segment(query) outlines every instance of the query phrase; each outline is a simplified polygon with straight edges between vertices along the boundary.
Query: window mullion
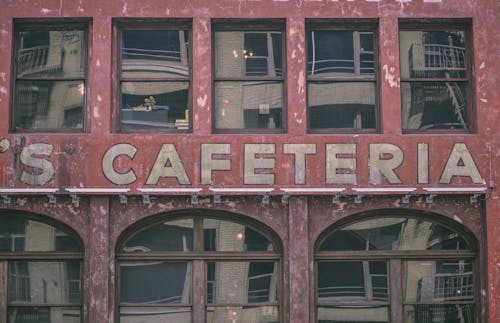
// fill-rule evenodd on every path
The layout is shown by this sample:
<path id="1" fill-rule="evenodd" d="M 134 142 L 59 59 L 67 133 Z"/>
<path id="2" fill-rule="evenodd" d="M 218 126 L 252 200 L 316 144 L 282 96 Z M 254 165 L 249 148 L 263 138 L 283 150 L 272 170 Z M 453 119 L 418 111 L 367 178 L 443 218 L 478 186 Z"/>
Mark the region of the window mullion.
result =
<path id="1" fill-rule="evenodd" d="M 3 260 L 4 261 L 0 261 L 0 323 L 6 323 L 7 317 L 7 301 L 8 287 L 7 283 L 8 279 L 8 265 L 7 261 Z"/>
<path id="2" fill-rule="evenodd" d="M 192 265 L 192 289 L 191 293 L 192 301 L 191 299 L 192 307 L 192 322 L 205 322 L 206 302 L 206 284 L 205 261 L 203 260 L 193 260 Z"/>
<path id="3" fill-rule="evenodd" d="M 389 262 L 389 273 L 390 303 L 390 323 L 402 323 L 404 318 L 403 305 L 403 299 L 404 295 L 403 291 L 402 262 L 400 259 L 391 259 Z"/>

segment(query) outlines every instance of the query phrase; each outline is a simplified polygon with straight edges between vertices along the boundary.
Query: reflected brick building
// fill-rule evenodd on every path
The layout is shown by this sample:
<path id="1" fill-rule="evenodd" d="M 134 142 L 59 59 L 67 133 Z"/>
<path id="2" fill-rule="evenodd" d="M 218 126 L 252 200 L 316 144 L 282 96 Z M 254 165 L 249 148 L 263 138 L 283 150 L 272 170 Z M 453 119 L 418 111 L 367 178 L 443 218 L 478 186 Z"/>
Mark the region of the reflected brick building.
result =
<path id="1" fill-rule="evenodd" d="M 0 127 L 0 322 L 197 322 L 340 322 L 445 323 L 496 322 L 500 316 L 498 214 L 497 174 L 499 37 L 491 29 L 499 19 L 500 5 L 494 1 L 405 0 L 142 1 L 68 1 L 3 1 L 0 17 Z"/>

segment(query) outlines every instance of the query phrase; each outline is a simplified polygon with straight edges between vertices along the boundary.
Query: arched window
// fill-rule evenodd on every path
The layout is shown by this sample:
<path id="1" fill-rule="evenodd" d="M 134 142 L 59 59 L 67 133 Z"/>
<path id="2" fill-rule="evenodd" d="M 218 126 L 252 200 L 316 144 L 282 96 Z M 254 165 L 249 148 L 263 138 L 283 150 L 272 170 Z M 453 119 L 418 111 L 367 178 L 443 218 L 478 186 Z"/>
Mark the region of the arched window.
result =
<path id="1" fill-rule="evenodd" d="M 12 323 L 51 323 L 62 322 L 66 323 L 81 322 L 82 318 L 81 273 L 83 250 L 80 240 L 73 232 L 55 223 L 45 222 L 31 214 L 4 210 L 0 210 L 0 299 L 8 301 L 0 303 L 0 321 Z"/>
<path id="2" fill-rule="evenodd" d="M 356 221 L 341 225 L 323 235 L 318 241 L 315 254 L 316 266 L 316 313 L 317 321 L 323 323 L 345 322 L 368 323 L 382 322 L 401 323 L 466 323 L 479 322 L 477 294 L 478 280 L 474 243 L 464 231 L 453 223 L 449 224 L 427 214 L 419 214 L 401 211 L 395 212 L 378 212 L 374 214 L 365 214 Z"/>
<path id="3" fill-rule="evenodd" d="M 281 256 L 276 240 L 271 238 L 272 234 L 264 228 L 259 228 L 228 217 L 206 216 L 192 214 L 174 218 L 168 217 L 142 227 L 125 235 L 118 247 L 119 319 L 121 323 L 142 322 L 167 322 L 186 323 L 204 320 L 209 323 L 256 322 L 279 322 L 279 293 Z"/>

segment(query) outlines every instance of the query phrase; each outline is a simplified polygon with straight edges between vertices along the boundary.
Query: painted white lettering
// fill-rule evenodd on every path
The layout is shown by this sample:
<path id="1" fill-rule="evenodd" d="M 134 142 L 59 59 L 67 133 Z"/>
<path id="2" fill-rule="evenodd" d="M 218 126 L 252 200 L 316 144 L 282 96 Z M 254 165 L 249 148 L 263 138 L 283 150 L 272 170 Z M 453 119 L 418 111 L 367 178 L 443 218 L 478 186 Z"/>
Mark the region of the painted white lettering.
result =
<path id="1" fill-rule="evenodd" d="M 123 155 L 128 156 L 132 160 L 137 152 L 137 148 L 130 144 L 125 143 L 114 145 L 107 150 L 104 155 L 102 161 L 102 169 L 105 176 L 108 180 L 114 184 L 119 185 L 126 185 L 135 182 L 137 178 L 132 168 L 126 172 L 122 173 L 117 172 L 114 167 L 114 163 L 117 157 Z"/>
<path id="2" fill-rule="evenodd" d="M 381 177 L 384 176 L 390 184 L 398 184 L 402 182 L 393 170 L 400 166 L 403 160 L 403 152 L 398 146 L 391 144 L 384 143 L 380 144 L 369 144 L 369 162 L 370 184 L 381 184 Z"/>
<path id="3" fill-rule="evenodd" d="M 201 144 L 201 184 L 212 184 L 212 171 L 217 170 L 231 170 L 231 161 L 228 159 L 213 159 L 213 155 L 220 154 L 231 154 L 231 144 Z"/>
<path id="4" fill-rule="evenodd" d="M 428 184 L 429 182 L 429 151 L 428 144 L 424 143 L 420 143 L 418 144 L 417 167 L 418 183 L 421 184 Z"/>
<path id="5" fill-rule="evenodd" d="M 355 171 L 357 167 L 356 152 L 357 148 L 356 144 L 326 144 L 326 184 L 356 184 L 357 178 Z M 348 157 L 344 155 L 355 155 L 352 157 Z"/>
<path id="6" fill-rule="evenodd" d="M 256 157 L 256 155 L 269 154 L 275 154 L 275 144 L 245 144 L 244 151 L 244 184 L 267 184 L 271 185 L 274 184 L 275 174 L 271 173 L 256 173 L 256 170 L 269 169 L 273 169 L 275 166 L 275 158 L 263 158 L 262 156 Z"/>
<path id="7" fill-rule="evenodd" d="M 49 156 L 53 153 L 53 145 L 42 143 L 34 143 L 23 148 L 20 156 L 20 160 L 23 165 L 36 169 L 36 172 L 31 173 L 23 170 L 20 178 L 22 182 L 28 185 L 43 185 L 50 181 L 53 177 L 55 172 L 53 164 L 46 159 L 33 157 L 38 155 Z"/>
<path id="8" fill-rule="evenodd" d="M 151 185 L 157 185 L 161 177 L 172 177 L 176 178 L 179 184 L 186 185 L 190 184 L 189 178 L 183 166 L 180 158 L 174 145 L 172 144 L 163 144 L 158 155 L 156 159 L 153 167 L 148 177 L 146 184 Z M 168 162 L 169 166 L 166 166 Z"/>
<path id="9" fill-rule="evenodd" d="M 295 165 L 294 170 L 294 180 L 295 184 L 306 184 L 306 154 L 316 154 L 316 144 L 283 144 L 283 150 L 284 154 L 294 154 Z"/>
<path id="10" fill-rule="evenodd" d="M 453 148 L 447 162 L 439 181 L 440 184 L 449 184 L 453 176 L 470 177 L 473 183 L 478 184 L 484 184 L 485 182 L 481 176 L 477 167 L 465 143 L 456 143 Z"/>

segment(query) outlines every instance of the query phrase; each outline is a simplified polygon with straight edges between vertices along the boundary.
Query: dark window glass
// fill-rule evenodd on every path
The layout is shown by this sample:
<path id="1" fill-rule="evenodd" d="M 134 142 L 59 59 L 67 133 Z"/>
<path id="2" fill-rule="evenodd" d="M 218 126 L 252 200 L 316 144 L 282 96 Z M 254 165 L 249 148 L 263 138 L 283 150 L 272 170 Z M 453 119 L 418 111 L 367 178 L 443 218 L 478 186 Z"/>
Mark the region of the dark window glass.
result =
<path id="1" fill-rule="evenodd" d="M 215 93 L 215 129 L 283 129 L 283 103 L 284 84 L 283 61 L 283 33 L 278 30 L 259 31 L 255 30 L 238 31 L 216 30 L 214 42 L 215 77 L 214 89 Z"/>
<path id="2" fill-rule="evenodd" d="M 189 219 L 185 220 L 170 221 L 152 226 L 143 230 L 129 238 L 125 243 L 122 249 L 123 252 L 139 252 L 162 251 L 193 251 L 193 221 Z"/>
<path id="3" fill-rule="evenodd" d="M 120 48 L 121 53 L 120 76 L 120 130 L 125 131 L 155 130 L 168 131 L 186 130 L 190 129 L 189 118 L 190 103 L 189 94 L 190 83 L 189 30 L 160 29 L 152 27 L 154 29 L 122 29 Z"/>
<path id="4" fill-rule="evenodd" d="M 229 221 L 213 219 L 204 219 L 205 237 L 205 251 L 221 251 L 225 252 L 230 251 L 236 252 L 241 251 L 266 251 L 270 252 L 274 251 L 273 246 L 269 239 L 260 233 L 241 224 Z"/>
<path id="5" fill-rule="evenodd" d="M 464 30 L 433 31 L 419 30 L 404 30 L 400 32 L 401 87 L 402 103 L 402 117 L 403 129 L 408 130 L 455 129 L 470 130 L 470 118 L 468 110 L 469 101 L 467 91 L 469 83 L 468 61 L 466 47 L 466 38 Z"/>
<path id="6" fill-rule="evenodd" d="M 191 264 L 186 262 L 141 262 L 140 264 L 132 262 L 122 262 L 120 265 L 120 277 L 121 281 L 120 290 L 120 298 L 122 303 L 145 304 L 190 304 Z"/>
<path id="7" fill-rule="evenodd" d="M 376 87 L 374 45 L 373 31 L 331 30 L 317 29 L 311 26 L 311 30 L 307 32 L 308 76 L 308 124 L 310 130 L 335 131 L 343 129 L 376 129 Z"/>
<path id="8" fill-rule="evenodd" d="M 361 261 L 347 262 L 318 262 L 318 301 L 322 303 L 331 302 L 380 301 L 388 302 L 387 263 L 380 261 Z"/>
<path id="9" fill-rule="evenodd" d="M 31 322 L 35 323 L 80 322 L 81 318 L 81 281 L 82 250 L 76 237 L 51 225 L 31 219 L 26 218 L 23 214 L 14 214 L 8 211 L 2 211 L 0 215 L 0 262 L 7 264 L 8 271 L 5 273 L 7 312 L 0 315 L 7 315 L 7 322 L 24 323 Z M 7 261 L 2 261 L 2 255 L 7 255 Z M 37 259 L 32 259 L 35 252 Z M 59 255 L 67 260 L 60 260 Z"/>
<path id="10" fill-rule="evenodd" d="M 81 310 L 77 307 L 9 307 L 8 320 L 9 323 L 57 323 L 61 322 L 64 323 L 81 322 Z"/>
<path id="11" fill-rule="evenodd" d="M 45 223 L 27 219 L 21 216 L 0 215 L 0 252 L 45 252 L 68 251 L 76 252 L 81 251 L 80 244 L 73 237 L 62 231 L 50 225 Z"/>
<path id="12" fill-rule="evenodd" d="M 440 323 L 475 322 L 479 316 L 478 309 L 478 279 L 473 250 L 462 234 L 445 226 L 426 219 L 420 218 L 416 217 L 395 216 L 391 217 L 373 217 L 361 220 L 336 229 L 319 245 L 316 254 L 317 281 L 316 292 L 317 322 L 382 322 L 397 321 L 413 323 Z"/>
<path id="13" fill-rule="evenodd" d="M 131 234 L 118 249 L 119 265 L 120 307 L 119 312 L 121 322 L 134 322 L 138 320 L 152 322 L 161 321 L 190 323 L 192 319 L 192 304 L 204 304 L 207 322 L 278 322 L 280 271 L 280 258 L 271 240 L 262 233 L 242 223 L 222 219 L 199 216 L 157 223 Z M 192 289 L 192 282 L 204 283 L 205 288 Z"/>
<path id="14" fill-rule="evenodd" d="M 276 290 L 277 286 L 277 271 L 277 262 L 237 262 L 231 261 L 220 262 L 207 262 L 208 271 L 207 290 L 211 304 L 236 304 L 276 302 L 277 298 Z"/>
<path id="15" fill-rule="evenodd" d="M 87 36 L 86 29 L 81 26 L 75 27 L 68 25 L 64 29 L 56 27 L 46 27 L 40 26 L 34 27 L 19 25 L 16 29 L 16 41 L 15 64 L 16 70 L 15 93 L 13 112 L 13 125 L 15 130 L 23 130 L 34 129 L 50 131 L 60 129 L 83 129 L 86 86 L 87 48 Z"/>
<path id="16" fill-rule="evenodd" d="M 9 263 L 9 305 L 32 304 L 36 305 L 47 304 L 80 304 L 80 261 L 22 261 L 13 261 Z"/>
<path id="17" fill-rule="evenodd" d="M 350 250 L 461 250 L 465 250 L 470 248 L 465 239 L 459 234 L 443 226 L 432 222 L 414 218 L 379 218 L 360 222 L 344 227 L 330 235 L 322 244 L 320 250 L 325 251 L 329 250 L 333 251 Z"/>

